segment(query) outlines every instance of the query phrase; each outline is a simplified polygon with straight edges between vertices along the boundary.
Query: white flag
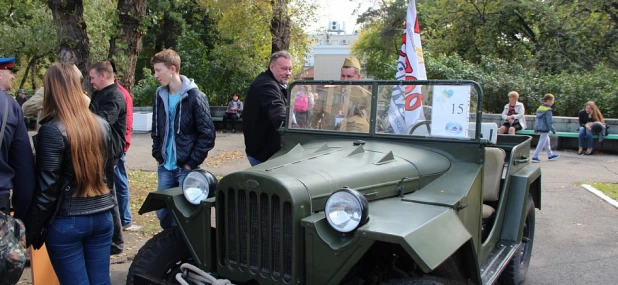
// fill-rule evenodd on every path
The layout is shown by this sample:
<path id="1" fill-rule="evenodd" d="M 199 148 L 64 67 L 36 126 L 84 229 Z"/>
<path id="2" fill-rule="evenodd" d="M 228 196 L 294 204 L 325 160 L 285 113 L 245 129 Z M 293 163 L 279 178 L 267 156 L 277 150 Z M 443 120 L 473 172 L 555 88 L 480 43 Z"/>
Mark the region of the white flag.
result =
<path id="1" fill-rule="evenodd" d="M 396 80 L 427 80 L 420 37 L 420 30 L 416 13 L 415 0 L 410 0 L 407 13 L 405 30 L 402 38 L 402 42 L 397 65 Z M 425 120 L 422 105 L 422 98 L 420 86 L 412 85 L 406 86 L 396 86 L 392 93 L 391 103 L 388 112 L 388 117 L 394 132 L 400 134 L 405 133 L 407 129 L 419 120 Z"/>

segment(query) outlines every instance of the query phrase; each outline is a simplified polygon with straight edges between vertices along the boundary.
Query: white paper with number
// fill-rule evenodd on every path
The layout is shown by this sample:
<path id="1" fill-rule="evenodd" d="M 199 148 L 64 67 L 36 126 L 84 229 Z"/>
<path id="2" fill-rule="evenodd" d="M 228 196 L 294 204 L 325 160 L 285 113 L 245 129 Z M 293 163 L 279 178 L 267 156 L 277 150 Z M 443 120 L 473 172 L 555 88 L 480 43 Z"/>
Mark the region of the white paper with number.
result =
<path id="1" fill-rule="evenodd" d="M 437 136 L 464 138 L 468 138 L 470 103 L 470 86 L 460 86 L 436 85 L 433 89 L 433 97 L 431 127 L 431 136 Z"/>

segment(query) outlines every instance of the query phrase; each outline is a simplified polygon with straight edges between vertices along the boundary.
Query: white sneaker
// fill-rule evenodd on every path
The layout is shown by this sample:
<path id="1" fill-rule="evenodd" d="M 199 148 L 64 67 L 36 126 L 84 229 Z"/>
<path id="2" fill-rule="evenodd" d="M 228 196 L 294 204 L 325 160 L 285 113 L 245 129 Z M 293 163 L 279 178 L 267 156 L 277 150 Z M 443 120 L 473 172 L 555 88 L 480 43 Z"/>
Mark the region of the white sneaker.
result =
<path id="1" fill-rule="evenodd" d="M 123 227 L 123 231 L 138 231 L 142 229 L 142 226 L 134 225 L 131 225 Z"/>

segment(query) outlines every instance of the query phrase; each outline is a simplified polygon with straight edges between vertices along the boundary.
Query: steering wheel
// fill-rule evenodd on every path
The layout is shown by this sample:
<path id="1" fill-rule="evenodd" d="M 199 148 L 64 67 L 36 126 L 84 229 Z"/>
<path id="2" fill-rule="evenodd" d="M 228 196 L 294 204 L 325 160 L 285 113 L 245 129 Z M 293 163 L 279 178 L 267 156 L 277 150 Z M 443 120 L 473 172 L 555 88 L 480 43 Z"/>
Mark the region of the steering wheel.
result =
<path id="1" fill-rule="evenodd" d="M 421 120 L 419 121 L 418 121 L 413 125 L 409 128 L 408 134 L 410 135 L 414 135 L 414 132 L 417 131 L 418 128 L 422 126 L 426 126 L 427 131 L 426 135 L 432 134 L 431 133 L 431 120 Z M 419 131 L 421 130 L 423 129 L 419 129 Z M 423 134 L 418 134 L 421 135 Z"/>

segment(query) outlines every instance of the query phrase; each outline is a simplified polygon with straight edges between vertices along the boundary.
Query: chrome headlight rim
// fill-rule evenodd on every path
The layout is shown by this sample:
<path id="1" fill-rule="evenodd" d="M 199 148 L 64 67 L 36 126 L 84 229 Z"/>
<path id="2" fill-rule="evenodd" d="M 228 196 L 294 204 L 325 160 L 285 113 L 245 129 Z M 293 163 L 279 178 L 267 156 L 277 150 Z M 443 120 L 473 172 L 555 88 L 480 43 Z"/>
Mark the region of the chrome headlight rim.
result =
<path id="1" fill-rule="evenodd" d="M 331 227 L 337 231 L 343 233 L 349 233 L 354 231 L 365 224 L 368 220 L 368 202 L 364 195 L 356 190 L 350 188 L 344 187 L 332 193 L 326 202 L 325 207 L 325 215 L 328 222 Z M 336 221 L 333 221 L 330 214 L 331 213 L 332 203 L 336 202 L 334 199 L 341 195 L 347 195 L 355 205 L 350 205 L 358 207 L 358 213 L 360 217 L 357 223 L 353 226 L 338 226 Z"/>
<path id="2" fill-rule="evenodd" d="M 200 205 L 202 201 L 208 199 L 214 192 L 214 188 L 216 187 L 217 181 L 213 174 L 205 170 L 199 169 L 195 169 L 186 175 L 182 183 L 182 188 L 183 195 L 188 202 L 194 205 Z"/>

